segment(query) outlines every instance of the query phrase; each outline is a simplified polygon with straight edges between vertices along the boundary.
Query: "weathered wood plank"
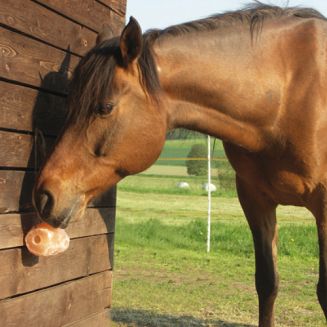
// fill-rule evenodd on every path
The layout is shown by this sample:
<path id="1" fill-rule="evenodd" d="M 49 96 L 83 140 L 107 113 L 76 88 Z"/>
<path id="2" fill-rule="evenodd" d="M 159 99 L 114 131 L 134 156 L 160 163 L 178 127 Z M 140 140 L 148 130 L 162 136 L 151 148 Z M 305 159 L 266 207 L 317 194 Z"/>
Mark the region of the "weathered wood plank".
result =
<path id="1" fill-rule="evenodd" d="M 102 3 L 110 8 L 118 14 L 122 16 L 125 16 L 126 12 L 126 0 L 96 0 L 101 3 Z"/>
<path id="2" fill-rule="evenodd" d="M 33 145 L 33 139 L 30 135 L 26 135 L 17 133 L 12 133 L 4 132 L 0 131 L 0 166 L 5 167 L 30 167 L 34 164 L 34 160 L 31 159 L 35 156 L 31 153 Z M 30 156 L 32 158 L 29 160 Z"/>
<path id="3" fill-rule="evenodd" d="M 16 212 L 20 210 L 30 210 L 33 208 L 32 203 L 32 193 L 33 185 L 35 178 L 35 174 L 31 172 L 26 173 L 22 171 L 5 171 L 0 171 L 0 213 L 12 212 Z"/>
<path id="4" fill-rule="evenodd" d="M 110 327 L 111 318 L 110 317 L 110 313 L 109 309 L 104 311 L 96 314 L 91 315 L 91 316 L 79 321 L 62 326 L 63 327 Z"/>
<path id="5" fill-rule="evenodd" d="M 31 1 L 21 0 L 8 0 L 0 2 L 0 23 L 37 38 L 50 44 L 65 50 L 69 48 L 74 53 L 81 55 L 83 55 L 94 46 L 96 38 L 96 33 L 51 11 L 40 5 Z"/>
<path id="6" fill-rule="evenodd" d="M 32 172 L 16 171 L 4 170 L 0 170 L 0 214 L 3 213 L 16 212 L 20 210 L 27 211 L 25 210 L 30 210 L 33 208 L 32 201 L 32 191 L 36 174 Z M 115 187 L 94 200 L 91 206 L 100 207 L 110 207 L 115 206 Z"/>
<path id="7" fill-rule="evenodd" d="M 1 258 L 0 273 L 0 299 L 3 299 L 32 291 L 81 277 L 111 269 L 109 254 L 109 239 L 113 234 L 102 235 L 80 238 L 71 241 L 68 250 L 61 254 L 51 257 L 36 257 L 28 252 L 25 247 L 4 250 L 0 251 Z"/>
<path id="8" fill-rule="evenodd" d="M 54 327 L 62 326 L 97 312 L 100 312 L 111 306 L 111 279 L 112 275 L 110 271 L 100 273 L 74 281 L 69 282 L 25 295 L 6 300 L 0 301 L 0 326 L 20 326 L 39 327 L 41 326 Z"/>
<path id="9" fill-rule="evenodd" d="M 61 93 L 66 93 L 67 89 L 68 79 L 79 60 L 79 57 L 51 47 L 47 45 L 19 34 L 0 27 L 0 48 L 1 52 L 0 71 L 0 76 L 7 79 L 21 82 L 26 84 Z"/>
<path id="10" fill-rule="evenodd" d="M 88 236 L 110 233 L 114 233 L 115 213 L 115 207 L 110 208 L 103 208 L 99 209 L 93 208 L 88 208 L 85 213 L 85 215 L 77 219 L 72 219 L 66 230 L 71 239 Z M 39 222 L 39 220 L 34 212 L 30 213 L 20 214 L 6 214 L 0 215 L 0 249 L 10 248 L 22 246 L 24 245 L 24 236 L 30 229 L 34 225 Z"/>
<path id="11" fill-rule="evenodd" d="M 42 4 L 58 12 L 67 17 L 71 18 L 80 24 L 88 27 L 97 32 L 101 31 L 103 23 L 110 24 L 112 27 L 115 34 L 118 35 L 123 27 L 124 23 L 124 18 L 118 15 L 107 7 L 106 7 L 94 0 L 82 0 L 84 1 L 76 0 L 36 0 L 37 2 Z"/>
<path id="12" fill-rule="evenodd" d="M 0 116 L 0 127 L 16 130 L 27 131 L 32 132 L 34 128 L 38 128 L 46 135 L 56 135 L 62 126 L 65 119 L 66 110 L 65 109 L 65 97 L 57 96 L 47 92 L 38 91 L 30 88 L 1 81 L 0 82 L 0 101 L 1 105 Z"/>
<path id="13" fill-rule="evenodd" d="M 37 161 L 39 167 L 43 158 L 51 151 L 55 142 L 55 137 L 50 138 L 48 137 L 44 138 L 42 142 L 40 141 L 38 142 L 43 144 L 36 147 L 33 136 L 14 132 L 0 131 L 0 167 L 31 168 L 35 168 L 35 161 Z M 35 156 L 35 151 L 37 151 L 37 156 Z"/>
<path id="14" fill-rule="evenodd" d="M 85 217 L 71 222 L 67 230 L 72 240 L 70 247 L 65 253 L 51 258 L 37 258 L 29 254 L 23 244 L 23 235 L 36 220 L 35 214 L 26 212 L 32 210 L 31 197 L 35 174 L 29 171 L 8 170 L 13 167 L 30 169 L 34 167 L 32 149 L 33 144 L 31 136 L 21 132 L 32 132 L 35 126 L 47 135 L 56 135 L 65 118 L 65 96 L 69 77 L 79 60 L 78 56 L 67 54 L 71 52 L 82 56 L 93 45 L 96 35 L 96 31 L 101 30 L 103 24 L 110 24 L 117 33 L 122 29 L 124 21 L 119 8 L 126 0 L 101 0 L 105 5 L 95 0 L 39 0 L 34 1 L 16 0 L 8 0 L 0 2 L 0 78 L 8 81 L 0 81 L 0 166 L 6 167 L 0 170 L 0 213 L 8 212 L 0 215 L 0 300 L 0 326 L 48 326 L 52 327 L 72 325 L 76 327 L 89 326 L 107 326 L 106 312 L 111 303 L 111 272 L 105 271 L 112 266 L 108 259 L 112 260 L 115 205 L 115 188 L 92 204 L 92 208 L 87 209 Z M 21 209 L 26 213 L 18 214 Z M 32 88 L 40 88 L 40 92 Z M 94 273 L 95 275 L 81 278 Z"/>

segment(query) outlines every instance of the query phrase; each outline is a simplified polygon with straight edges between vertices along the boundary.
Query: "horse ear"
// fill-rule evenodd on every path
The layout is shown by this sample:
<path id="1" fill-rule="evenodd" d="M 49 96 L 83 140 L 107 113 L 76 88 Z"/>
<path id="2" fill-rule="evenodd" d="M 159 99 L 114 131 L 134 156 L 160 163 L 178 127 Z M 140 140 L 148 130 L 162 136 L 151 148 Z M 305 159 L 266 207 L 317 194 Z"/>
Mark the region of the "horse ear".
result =
<path id="1" fill-rule="evenodd" d="M 129 23 L 125 27 L 121 35 L 120 40 L 120 49 L 124 65 L 127 65 L 135 60 L 140 56 L 142 49 L 143 41 L 141 28 L 139 24 L 134 17 L 130 17 Z"/>
<path id="2" fill-rule="evenodd" d="M 105 24 L 104 23 L 102 31 L 97 35 L 96 41 L 96 45 L 100 44 L 101 43 L 106 40 L 108 40 L 114 37 L 114 35 L 113 31 L 110 27 L 109 25 Z"/>

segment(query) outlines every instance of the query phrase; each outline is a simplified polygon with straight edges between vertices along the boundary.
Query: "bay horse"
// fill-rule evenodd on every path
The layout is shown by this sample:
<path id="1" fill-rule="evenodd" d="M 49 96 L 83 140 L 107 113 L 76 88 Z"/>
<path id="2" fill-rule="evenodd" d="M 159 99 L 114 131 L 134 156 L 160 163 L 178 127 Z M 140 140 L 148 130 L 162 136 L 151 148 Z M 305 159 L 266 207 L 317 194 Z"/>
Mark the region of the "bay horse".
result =
<path id="1" fill-rule="evenodd" d="M 67 121 L 54 148 L 41 169 L 34 188 L 34 201 L 37 211 L 43 220 L 56 227 L 65 228 L 72 216 L 81 214 L 92 199 L 114 185 L 127 175 L 139 173 L 155 162 L 163 147 L 167 130 L 181 127 L 211 135 L 223 141 L 227 157 L 235 171 L 238 196 L 253 236 L 255 252 L 255 280 L 259 303 L 259 327 L 274 326 L 274 304 L 278 289 L 276 208 L 278 204 L 308 207 L 316 219 L 320 252 L 319 280 L 316 292 L 322 309 L 327 318 L 327 178 L 327 80 L 327 20 L 314 9 L 284 8 L 256 3 L 252 6 L 239 10 L 142 34 L 139 24 L 132 16 L 119 37 L 113 37 L 105 30 L 98 35 L 98 43 L 80 62 L 73 75 L 68 103 Z"/>

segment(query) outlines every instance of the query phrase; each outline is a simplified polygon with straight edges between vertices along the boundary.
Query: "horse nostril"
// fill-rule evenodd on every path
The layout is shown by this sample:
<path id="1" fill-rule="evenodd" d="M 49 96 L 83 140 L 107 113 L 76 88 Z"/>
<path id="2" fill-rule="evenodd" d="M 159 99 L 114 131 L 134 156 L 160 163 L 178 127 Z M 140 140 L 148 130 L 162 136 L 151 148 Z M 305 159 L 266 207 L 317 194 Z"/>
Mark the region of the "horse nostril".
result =
<path id="1" fill-rule="evenodd" d="M 41 218 L 45 218 L 49 217 L 54 206 L 54 198 L 50 192 L 46 190 L 41 190 L 37 195 L 35 203 L 36 205 L 36 207 L 41 217 Z"/>

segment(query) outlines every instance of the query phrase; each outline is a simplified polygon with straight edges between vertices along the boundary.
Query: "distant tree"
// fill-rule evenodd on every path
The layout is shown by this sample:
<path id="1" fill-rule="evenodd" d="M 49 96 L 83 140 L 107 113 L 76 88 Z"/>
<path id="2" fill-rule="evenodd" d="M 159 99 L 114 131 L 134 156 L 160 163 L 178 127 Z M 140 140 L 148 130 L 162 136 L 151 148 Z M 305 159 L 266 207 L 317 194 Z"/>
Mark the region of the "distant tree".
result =
<path id="1" fill-rule="evenodd" d="M 207 173 L 207 162 L 205 159 L 207 156 L 207 147 L 203 144 L 194 144 L 191 149 L 188 155 L 188 158 L 203 158 L 203 160 L 187 160 L 186 163 L 187 169 L 187 173 L 190 175 L 200 176 L 208 174 Z"/>
<path id="2" fill-rule="evenodd" d="M 193 139 L 206 138 L 207 136 L 198 132 L 181 128 L 176 128 L 178 129 L 171 130 L 167 132 L 166 139 L 169 140 L 175 140 L 179 139 L 180 140 Z"/>

